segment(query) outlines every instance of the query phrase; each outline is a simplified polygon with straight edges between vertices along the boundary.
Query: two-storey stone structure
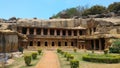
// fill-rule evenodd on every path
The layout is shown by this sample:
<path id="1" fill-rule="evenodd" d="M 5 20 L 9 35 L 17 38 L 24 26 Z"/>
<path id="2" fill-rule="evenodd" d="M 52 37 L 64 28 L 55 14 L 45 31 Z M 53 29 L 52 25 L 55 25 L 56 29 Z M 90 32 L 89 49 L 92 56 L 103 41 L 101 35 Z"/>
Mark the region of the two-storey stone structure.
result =
<path id="1" fill-rule="evenodd" d="M 106 48 L 108 48 L 110 44 L 109 43 L 110 39 L 117 38 L 119 38 L 120 37 L 119 34 L 120 33 L 119 30 L 120 29 L 119 26 L 120 20 L 116 19 L 113 19 L 118 21 L 111 21 L 111 19 L 104 18 L 106 19 L 102 20 L 104 19 L 51 19 L 47 20 L 33 19 L 19 19 L 16 23 L 18 33 L 19 32 L 23 34 L 27 35 L 28 39 L 28 46 L 48 47 L 57 47 L 61 46 L 70 47 L 77 47 L 82 49 L 86 49 L 103 50 Z M 115 24 L 116 23 L 118 24 Z"/>

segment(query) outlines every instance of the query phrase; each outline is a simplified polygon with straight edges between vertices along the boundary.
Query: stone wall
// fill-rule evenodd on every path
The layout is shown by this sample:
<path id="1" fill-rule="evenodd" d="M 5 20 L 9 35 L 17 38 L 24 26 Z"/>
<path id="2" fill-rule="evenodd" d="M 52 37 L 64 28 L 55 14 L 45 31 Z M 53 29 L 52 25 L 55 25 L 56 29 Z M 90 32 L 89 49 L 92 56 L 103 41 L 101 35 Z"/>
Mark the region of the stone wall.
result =
<path id="1" fill-rule="evenodd" d="M 4 48 L 6 52 L 17 51 L 18 49 L 18 36 L 16 35 L 2 34 L 0 34 L 0 52 L 4 51 L 3 50 Z"/>

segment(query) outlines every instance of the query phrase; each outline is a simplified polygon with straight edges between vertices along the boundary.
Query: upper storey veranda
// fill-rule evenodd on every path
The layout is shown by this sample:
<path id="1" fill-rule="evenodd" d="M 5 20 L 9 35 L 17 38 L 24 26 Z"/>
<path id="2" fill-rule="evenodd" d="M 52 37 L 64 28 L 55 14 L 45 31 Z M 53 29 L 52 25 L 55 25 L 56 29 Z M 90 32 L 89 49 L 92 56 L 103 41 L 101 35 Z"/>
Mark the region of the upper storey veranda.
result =
<path id="1" fill-rule="evenodd" d="M 43 28 L 41 27 L 46 28 L 65 28 L 68 29 L 66 28 L 70 29 L 68 28 L 73 29 L 85 29 L 84 23 L 85 24 L 86 24 L 86 20 L 80 19 L 51 19 L 47 20 L 33 19 L 21 19 L 17 21 L 17 26 L 26 27 L 39 27 Z M 84 27 L 81 27 L 82 26 Z"/>

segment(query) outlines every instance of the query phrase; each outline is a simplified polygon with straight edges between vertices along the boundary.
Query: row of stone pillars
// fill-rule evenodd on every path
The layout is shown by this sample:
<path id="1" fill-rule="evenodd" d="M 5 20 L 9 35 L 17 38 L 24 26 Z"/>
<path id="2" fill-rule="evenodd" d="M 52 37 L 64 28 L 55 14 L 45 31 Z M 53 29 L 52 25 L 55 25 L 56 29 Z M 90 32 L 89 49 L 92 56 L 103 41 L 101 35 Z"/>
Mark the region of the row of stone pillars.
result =
<path id="1" fill-rule="evenodd" d="M 47 45 L 47 47 L 56 46 L 54 47 L 61 46 L 66 46 L 71 47 L 69 46 L 74 46 L 74 42 L 69 42 L 65 41 L 67 42 L 63 41 L 65 42 L 53 41 L 54 42 L 50 41 L 29 41 L 29 46 L 38 46 L 38 42 L 39 42 L 39 46 L 43 47 Z M 31 42 L 32 42 L 32 43 L 31 44 Z"/>
<path id="2" fill-rule="evenodd" d="M 83 34 L 83 33 L 82 29 L 80 33 L 80 30 L 70 30 L 70 36 L 78 36 Z M 60 34 L 58 35 L 63 36 L 63 31 L 65 31 L 65 36 L 69 36 L 69 31 L 68 33 L 69 30 L 64 29 L 66 30 L 62 29 L 58 29 L 60 30 Z M 37 35 L 37 28 L 33 28 L 33 35 Z M 54 31 L 54 36 L 57 36 L 58 34 L 58 33 L 57 29 L 52 29 L 54 30 L 53 33 Z M 44 35 L 44 29 L 42 28 L 39 30 L 41 31 L 40 35 Z M 27 28 L 26 34 L 29 35 L 30 35 L 30 28 Z M 47 29 L 47 35 L 50 35 L 50 29 Z M 22 33 L 22 26 L 21 29 L 20 27 L 18 31 L 21 33 Z M 77 32 L 74 32 L 75 31 Z"/>
<path id="3" fill-rule="evenodd" d="M 98 42 L 99 44 L 98 43 L 99 47 L 98 45 L 99 49 L 97 50 L 102 50 L 102 47 L 101 42 L 102 44 L 101 39 L 98 39 Z M 93 40 L 93 44 L 94 48 L 92 49 L 96 50 L 97 46 L 96 48 L 97 44 L 96 45 L 97 41 L 97 40 Z"/>

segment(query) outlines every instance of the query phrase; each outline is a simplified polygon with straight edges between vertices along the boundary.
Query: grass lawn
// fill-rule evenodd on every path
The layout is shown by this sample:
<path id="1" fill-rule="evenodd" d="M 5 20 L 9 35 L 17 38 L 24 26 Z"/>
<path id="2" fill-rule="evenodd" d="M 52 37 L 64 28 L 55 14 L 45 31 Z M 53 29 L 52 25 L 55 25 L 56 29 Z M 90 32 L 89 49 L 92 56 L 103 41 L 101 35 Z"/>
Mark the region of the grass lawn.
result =
<path id="1" fill-rule="evenodd" d="M 15 61 L 10 65 L 6 66 L 6 68 L 34 68 L 36 64 L 37 64 L 40 59 L 42 55 L 41 53 L 41 55 L 37 55 L 37 59 L 33 60 L 32 58 L 31 65 L 30 66 L 26 66 L 25 62 L 24 61 L 24 57 L 17 58 L 13 58 Z M 25 53 L 32 53 L 34 51 L 25 51 Z M 37 52 L 37 51 L 36 50 L 36 52 Z"/>
<path id="2" fill-rule="evenodd" d="M 120 63 L 111 64 L 101 63 L 96 63 L 84 61 L 82 60 L 82 56 L 92 52 L 89 51 L 85 52 L 86 51 L 80 50 L 76 52 L 76 53 L 72 51 L 74 50 L 71 50 L 67 51 L 63 50 L 64 51 L 69 53 L 73 55 L 74 55 L 74 59 L 75 59 L 79 60 L 80 64 L 79 62 L 79 68 L 120 68 Z M 70 68 L 70 62 L 65 59 L 67 58 L 64 58 L 64 56 L 60 54 L 58 54 L 60 62 L 61 68 Z M 103 54 L 103 53 L 102 52 L 102 54 Z"/>

